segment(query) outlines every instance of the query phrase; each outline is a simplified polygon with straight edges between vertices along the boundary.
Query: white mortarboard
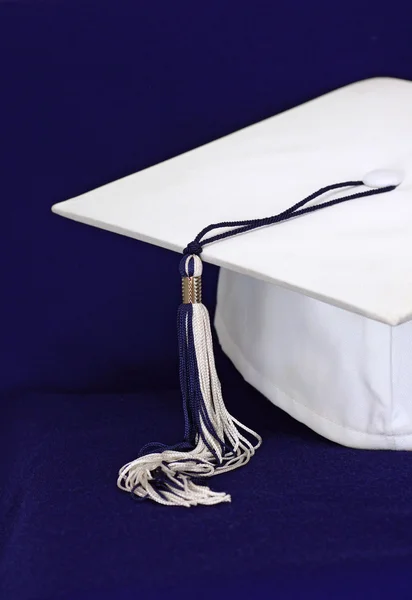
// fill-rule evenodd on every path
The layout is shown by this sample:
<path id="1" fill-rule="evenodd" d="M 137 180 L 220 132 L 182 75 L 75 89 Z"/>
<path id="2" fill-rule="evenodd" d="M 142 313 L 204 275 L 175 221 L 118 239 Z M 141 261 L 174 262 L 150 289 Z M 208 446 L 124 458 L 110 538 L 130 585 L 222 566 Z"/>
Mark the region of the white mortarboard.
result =
<path id="1" fill-rule="evenodd" d="M 243 376 L 272 402 L 329 439 L 350 446 L 364 448 L 412 449 L 412 370 L 409 365 L 412 340 L 412 83 L 383 77 L 358 82 L 160 164 L 52 207 L 60 215 L 180 252 L 209 223 L 253 220 L 283 213 L 287 220 L 204 246 L 201 260 L 221 266 L 215 324 L 221 345 Z M 182 259 L 186 301 L 180 309 L 180 356 L 186 429 L 185 442 L 172 448 L 148 447 L 140 457 L 120 470 L 119 487 L 164 504 L 209 504 L 230 500 L 230 495 L 213 492 L 196 480 L 246 464 L 261 440 L 235 420 L 224 407 L 214 369 L 206 310 L 198 301 L 201 266 L 196 243 L 188 247 L 195 257 Z M 285 211 L 316 190 L 338 182 L 360 183 L 328 191 L 304 208 L 357 194 L 357 198 L 295 218 L 287 218 Z M 205 238 L 226 232 L 228 228 L 207 232 Z"/>

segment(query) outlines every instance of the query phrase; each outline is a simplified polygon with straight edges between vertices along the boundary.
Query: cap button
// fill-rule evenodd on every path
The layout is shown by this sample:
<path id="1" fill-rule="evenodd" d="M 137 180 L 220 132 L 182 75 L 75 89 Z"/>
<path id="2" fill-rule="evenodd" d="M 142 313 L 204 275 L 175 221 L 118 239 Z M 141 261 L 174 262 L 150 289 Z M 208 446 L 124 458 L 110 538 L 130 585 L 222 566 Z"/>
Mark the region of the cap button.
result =
<path id="1" fill-rule="evenodd" d="M 399 185 L 403 179 L 403 173 L 399 171 L 395 170 L 378 169 L 368 172 L 363 178 L 363 183 L 367 186 L 373 188 L 380 188 Z"/>

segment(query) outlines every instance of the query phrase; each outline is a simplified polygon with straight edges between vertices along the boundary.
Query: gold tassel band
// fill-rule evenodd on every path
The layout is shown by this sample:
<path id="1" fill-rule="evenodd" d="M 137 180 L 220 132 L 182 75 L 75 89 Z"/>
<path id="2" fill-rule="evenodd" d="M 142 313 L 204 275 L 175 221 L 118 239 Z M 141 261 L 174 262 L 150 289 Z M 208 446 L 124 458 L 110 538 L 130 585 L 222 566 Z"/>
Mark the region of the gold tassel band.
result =
<path id="1" fill-rule="evenodd" d="M 185 304 L 202 303 L 202 284 L 200 276 L 192 277 L 182 277 L 182 289 L 183 303 Z"/>

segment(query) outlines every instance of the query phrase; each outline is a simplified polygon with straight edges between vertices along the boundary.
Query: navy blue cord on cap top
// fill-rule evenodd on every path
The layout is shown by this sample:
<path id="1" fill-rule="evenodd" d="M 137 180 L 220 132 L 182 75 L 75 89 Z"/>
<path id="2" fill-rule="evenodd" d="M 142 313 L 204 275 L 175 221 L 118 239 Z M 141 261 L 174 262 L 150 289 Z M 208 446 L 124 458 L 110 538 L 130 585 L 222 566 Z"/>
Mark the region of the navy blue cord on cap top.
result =
<path id="1" fill-rule="evenodd" d="M 398 186 L 394 185 L 378 188 L 374 188 L 348 195 L 305 208 L 301 208 L 307 203 L 332 190 L 347 187 L 363 185 L 363 180 L 358 180 L 332 184 L 322 188 L 312 194 L 279 214 L 269 217 L 257 219 L 237 221 L 225 221 L 209 225 L 202 230 L 187 246 L 183 251 L 183 255 L 200 255 L 205 245 L 230 237 L 287 220 L 304 214 L 309 213 L 354 199 L 380 194 L 394 190 Z M 203 239 L 206 234 L 212 230 L 231 227 L 234 229 Z"/>

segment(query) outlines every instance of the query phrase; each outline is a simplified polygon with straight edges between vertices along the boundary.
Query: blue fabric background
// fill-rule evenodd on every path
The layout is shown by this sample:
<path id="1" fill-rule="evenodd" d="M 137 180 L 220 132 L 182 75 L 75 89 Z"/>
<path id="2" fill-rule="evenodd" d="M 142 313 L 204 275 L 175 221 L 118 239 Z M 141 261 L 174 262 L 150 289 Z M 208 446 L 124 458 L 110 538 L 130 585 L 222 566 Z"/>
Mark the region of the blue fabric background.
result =
<path id="1" fill-rule="evenodd" d="M 244 383 L 218 351 L 218 359 L 229 409 L 264 435 L 265 444 L 249 467 L 214 480 L 213 486 L 233 493 L 233 505 L 187 510 L 167 509 L 148 503 L 138 504 L 115 488 L 116 470 L 150 440 L 178 441 L 183 430 L 177 376 L 175 321 L 180 291 L 178 255 L 52 216 L 51 205 L 180 153 L 351 82 L 373 76 L 391 76 L 412 79 L 412 7 L 401 1 L 373 7 L 366 1 L 217 2 L 47 0 L 36 2 L 0 2 L 1 91 L 1 234 L 0 439 L 0 597 L 5 600 L 76 598 L 119 599 L 190 596 L 301 598 L 410 598 L 412 555 L 412 500 L 411 461 L 409 453 L 363 452 L 341 448 L 322 439 L 280 412 Z M 205 266 L 206 303 L 213 309 L 217 269 Z"/>

